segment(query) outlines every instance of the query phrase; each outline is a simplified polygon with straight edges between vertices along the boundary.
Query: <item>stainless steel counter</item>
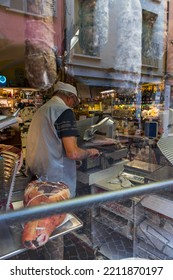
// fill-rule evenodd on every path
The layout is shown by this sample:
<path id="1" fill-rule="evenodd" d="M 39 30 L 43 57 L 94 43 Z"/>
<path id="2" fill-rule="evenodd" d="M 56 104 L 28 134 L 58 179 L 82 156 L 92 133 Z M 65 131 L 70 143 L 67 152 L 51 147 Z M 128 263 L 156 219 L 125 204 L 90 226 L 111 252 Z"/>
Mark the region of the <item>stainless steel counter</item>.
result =
<path id="1" fill-rule="evenodd" d="M 124 168 L 125 167 L 123 167 L 125 163 L 129 162 L 129 161 L 125 159 L 126 160 L 122 160 L 114 164 L 110 167 L 105 169 L 93 168 L 90 170 L 84 172 L 78 170 L 77 173 L 77 181 L 82 183 L 84 184 L 93 185 L 91 184 L 96 184 L 98 181 L 103 180 L 112 176 L 116 177 Z"/>
<path id="2" fill-rule="evenodd" d="M 23 229 L 21 224 L 9 225 L 5 222 L 2 222 L 0 218 L 0 259 L 7 259 L 16 255 L 24 252 L 28 250 L 27 249 L 23 247 L 22 243 L 21 242 L 22 231 Z M 14 211 L 22 207 L 23 207 L 23 196 L 24 190 L 27 185 L 29 182 L 28 177 L 22 176 L 17 176 L 15 182 L 14 190 L 13 192 L 12 199 L 12 203 L 14 208 L 13 212 Z M 50 237 L 49 239 L 53 239 L 61 235 L 67 234 L 68 233 L 83 226 L 83 224 L 80 219 L 76 217 L 77 216 L 71 214 L 67 214 L 67 218 L 65 220 L 66 222 L 64 223 L 56 229 Z M 0 215 L 1 217 L 1 212 Z"/>
<path id="3" fill-rule="evenodd" d="M 16 255 L 24 252 L 28 250 L 27 249 L 23 247 L 21 241 L 22 227 L 23 226 L 19 225 L 10 226 L 3 222 L 0 222 L 0 259 L 7 259 Z M 59 236 L 62 235 L 66 234 L 81 227 L 82 227 L 83 223 L 74 215 L 69 214 L 69 220 L 61 226 L 57 228 L 49 239 L 54 239 Z"/>

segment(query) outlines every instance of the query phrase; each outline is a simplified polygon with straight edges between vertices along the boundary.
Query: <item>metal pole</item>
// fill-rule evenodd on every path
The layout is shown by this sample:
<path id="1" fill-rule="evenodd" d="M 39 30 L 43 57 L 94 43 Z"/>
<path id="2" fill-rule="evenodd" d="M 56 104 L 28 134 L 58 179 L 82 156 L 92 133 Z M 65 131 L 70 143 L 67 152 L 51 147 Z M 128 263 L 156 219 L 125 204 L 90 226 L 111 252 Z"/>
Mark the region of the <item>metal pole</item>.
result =
<path id="1" fill-rule="evenodd" d="M 146 184 L 148 185 L 137 186 L 126 189 L 122 189 L 117 191 L 113 191 L 101 193 L 100 194 L 90 195 L 79 197 L 56 203 L 47 204 L 45 205 L 41 205 L 34 207 L 23 208 L 19 210 L 7 212 L 0 214 L 0 221 L 8 221 L 9 224 L 13 224 L 15 222 L 26 222 L 26 220 L 31 220 L 39 218 L 46 217 L 56 214 L 62 213 L 64 212 L 68 213 L 69 211 L 73 212 L 73 211 L 78 209 L 91 207 L 93 205 L 98 203 L 112 200 L 116 201 L 124 199 L 131 197 L 138 196 L 146 194 L 156 193 L 172 186 L 173 186 L 173 180 L 168 180 L 168 181 Z"/>

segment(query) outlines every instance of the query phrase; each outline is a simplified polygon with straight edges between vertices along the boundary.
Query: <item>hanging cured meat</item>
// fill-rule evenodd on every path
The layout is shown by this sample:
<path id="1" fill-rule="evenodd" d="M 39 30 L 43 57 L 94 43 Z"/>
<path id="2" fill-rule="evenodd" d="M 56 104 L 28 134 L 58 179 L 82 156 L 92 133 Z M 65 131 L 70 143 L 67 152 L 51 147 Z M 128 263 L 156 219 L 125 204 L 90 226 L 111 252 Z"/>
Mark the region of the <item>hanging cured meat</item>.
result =
<path id="1" fill-rule="evenodd" d="M 61 182 L 53 183 L 51 182 L 33 181 L 27 185 L 24 195 L 24 207 L 28 207 L 46 204 L 53 203 L 65 200 L 70 198 L 70 192 L 68 186 Z M 48 241 L 49 237 L 58 225 L 59 226 L 64 220 L 67 214 L 63 213 L 61 214 L 52 215 L 52 216 L 31 221 L 25 223 L 22 235 L 22 242 L 24 246 L 29 249 L 35 249 L 43 245 Z"/>
<path id="2" fill-rule="evenodd" d="M 53 15 L 50 15 L 50 11 L 51 3 L 53 6 L 53 0 L 46 1 L 42 8 L 38 9 L 40 1 L 37 0 L 33 1 L 28 1 L 27 6 L 28 4 L 28 10 L 33 13 L 41 13 L 42 18 L 38 17 L 37 19 L 32 17 L 27 19 L 25 23 L 25 64 L 26 76 L 31 87 L 32 87 L 44 90 L 50 88 L 54 84 L 57 79 L 56 54 L 55 53 L 54 38 Z"/>
<path id="3" fill-rule="evenodd" d="M 108 39 L 108 31 L 109 17 L 108 0 L 102 0 L 92 1 L 82 0 L 80 1 L 79 10 L 79 43 L 84 53 L 84 54 L 92 56 L 98 56 L 99 54 L 100 48 L 101 48 L 107 43 Z"/>
<path id="4" fill-rule="evenodd" d="M 134 93 L 134 87 L 137 87 L 140 81 L 141 75 L 141 63 L 142 31 L 142 9 L 141 4 L 139 0 L 131 0 L 125 1 L 114 0 L 112 3 L 112 9 L 115 9 L 116 15 L 114 21 L 115 26 L 114 30 L 115 34 L 115 39 L 114 44 L 115 48 L 114 69 L 119 70 L 121 80 L 119 84 L 120 90 L 116 92 L 121 93 L 121 87 L 123 93 L 125 88 L 126 92 L 127 94 L 129 89 L 129 94 L 131 91 L 129 85 L 131 85 L 132 93 Z"/>

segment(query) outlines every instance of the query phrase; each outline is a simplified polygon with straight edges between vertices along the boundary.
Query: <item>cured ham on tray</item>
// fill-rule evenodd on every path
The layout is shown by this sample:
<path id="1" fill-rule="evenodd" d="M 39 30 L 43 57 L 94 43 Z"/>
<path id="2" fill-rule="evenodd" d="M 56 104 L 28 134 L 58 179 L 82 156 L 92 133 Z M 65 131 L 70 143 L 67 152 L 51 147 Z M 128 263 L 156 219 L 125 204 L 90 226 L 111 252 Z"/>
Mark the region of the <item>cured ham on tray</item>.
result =
<path id="1" fill-rule="evenodd" d="M 65 200 L 70 198 L 70 192 L 68 186 L 61 182 L 56 183 L 52 182 L 33 181 L 29 184 L 25 190 L 24 197 L 24 206 L 27 207 L 35 206 L 44 204 L 53 203 Z M 22 235 L 22 242 L 24 246 L 28 249 L 36 249 L 41 246 L 47 243 L 51 234 L 56 228 L 58 226 L 64 221 L 66 217 L 66 213 L 61 213 L 63 214 L 58 214 L 43 218 L 31 221 L 25 223 Z"/>

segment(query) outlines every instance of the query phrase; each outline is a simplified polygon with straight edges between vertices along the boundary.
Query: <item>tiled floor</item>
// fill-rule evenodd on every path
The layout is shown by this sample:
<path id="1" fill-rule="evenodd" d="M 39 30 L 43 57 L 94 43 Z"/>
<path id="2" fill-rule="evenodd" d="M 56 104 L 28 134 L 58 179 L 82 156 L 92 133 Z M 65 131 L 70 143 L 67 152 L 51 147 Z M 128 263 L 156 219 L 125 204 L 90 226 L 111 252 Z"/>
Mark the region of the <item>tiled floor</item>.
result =
<path id="1" fill-rule="evenodd" d="M 69 235 L 66 235 L 65 240 L 65 259 L 84 259 L 82 260 L 89 259 L 119 259 L 128 258 L 133 256 L 133 245 L 132 241 L 127 238 L 122 236 L 122 235 L 117 233 L 109 228 L 100 224 L 96 222 L 94 230 L 94 236 L 89 237 L 85 233 L 79 232 L 75 232 Z"/>
<path id="2" fill-rule="evenodd" d="M 94 236 L 91 235 L 91 231 L 86 233 L 85 229 L 81 230 L 75 231 L 64 236 L 64 260 L 84 260 L 107 259 L 121 259 L 131 257 L 133 256 L 133 246 L 132 241 L 126 238 L 103 225 L 96 222 L 94 232 Z M 31 259 L 41 259 L 39 260 L 45 259 L 44 254 L 41 248 L 35 251 L 31 250 L 11 258 L 10 259 L 28 260 Z"/>

